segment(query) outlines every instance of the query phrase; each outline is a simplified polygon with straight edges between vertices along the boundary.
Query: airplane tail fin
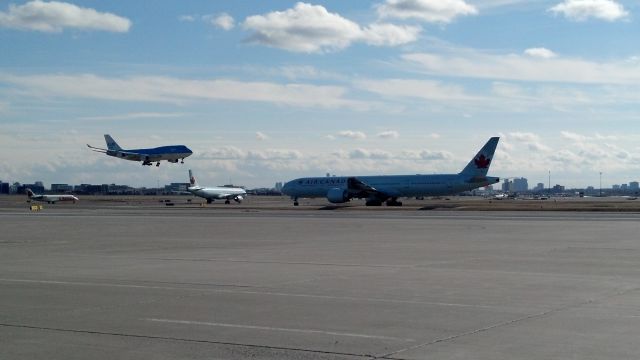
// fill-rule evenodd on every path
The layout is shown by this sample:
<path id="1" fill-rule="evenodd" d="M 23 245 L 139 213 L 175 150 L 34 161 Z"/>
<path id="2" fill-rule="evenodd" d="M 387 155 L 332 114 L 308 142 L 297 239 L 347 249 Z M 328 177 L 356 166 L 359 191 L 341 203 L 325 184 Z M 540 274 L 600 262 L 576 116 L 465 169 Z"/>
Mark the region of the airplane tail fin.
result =
<path id="1" fill-rule="evenodd" d="M 189 176 L 190 186 L 198 186 L 198 184 L 194 176 L 193 175 L 191 168 L 189 171 Z"/>
<path id="2" fill-rule="evenodd" d="M 122 150 L 122 149 L 115 141 L 110 135 L 106 134 L 104 135 L 108 150 L 112 150 L 117 151 Z"/>
<path id="3" fill-rule="evenodd" d="M 485 178 L 489 169 L 492 160 L 500 137 L 491 137 L 487 142 L 462 171 L 460 174 L 469 176 L 473 178 Z"/>
<path id="4" fill-rule="evenodd" d="M 28 198 L 32 198 L 34 195 L 33 191 L 29 188 L 26 189 L 26 193 L 28 197 Z"/>

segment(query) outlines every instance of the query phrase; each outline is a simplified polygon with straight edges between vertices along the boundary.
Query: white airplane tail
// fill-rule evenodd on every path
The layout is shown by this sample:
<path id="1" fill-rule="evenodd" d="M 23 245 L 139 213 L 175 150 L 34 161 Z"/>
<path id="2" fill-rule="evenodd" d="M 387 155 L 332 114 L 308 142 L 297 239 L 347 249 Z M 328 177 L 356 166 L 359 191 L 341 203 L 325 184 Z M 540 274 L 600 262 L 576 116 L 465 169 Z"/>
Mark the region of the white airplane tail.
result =
<path id="1" fill-rule="evenodd" d="M 191 187 L 198 186 L 198 184 L 194 176 L 193 175 L 191 168 L 189 171 L 189 177 L 190 185 Z"/>
<path id="2" fill-rule="evenodd" d="M 482 148 L 474 157 L 462 171 L 460 174 L 468 176 L 472 178 L 485 178 L 489 169 L 495 151 L 500 137 L 491 137 L 488 141 Z"/>
<path id="3" fill-rule="evenodd" d="M 104 135 L 108 150 L 117 151 L 122 150 L 122 149 L 109 134 L 106 134 Z"/>

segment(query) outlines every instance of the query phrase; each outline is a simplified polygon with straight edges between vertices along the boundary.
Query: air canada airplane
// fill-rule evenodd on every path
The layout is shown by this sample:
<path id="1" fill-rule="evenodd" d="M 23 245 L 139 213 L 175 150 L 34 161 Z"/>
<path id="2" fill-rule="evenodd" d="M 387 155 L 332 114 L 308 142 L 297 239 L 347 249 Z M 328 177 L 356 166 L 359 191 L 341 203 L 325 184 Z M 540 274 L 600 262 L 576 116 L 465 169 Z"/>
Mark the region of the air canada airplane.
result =
<path id="1" fill-rule="evenodd" d="M 74 203 L 79 200 L 76 196 L 68 194 L 60 195 L 39 194 L 35 194 L 32 190 L 27 188 L 26 191 L 28 197 L 30 201 L 37 201 L 46 202 L 50 204 L 54 204 L 58 201 L 72 201 Z"/>
<path id="2" fill-rule="evenodd" d="M 191 170 L 189 170 L 189 174 L 190 186 L 187 190 L 196 196 L 198 196 L 206 199 L 208 204 L 212 203 L 215 199 L 225 199 L 225 204 L 230 204 L 230 201 L 233 200 L 239 203 L 243 200 L 246 195 L 246 191 L 242 188 L 226 186 L 214 187 L 203 187 L 199 186 Z"/>
<path id="3" fill-rule="evenodd" d="M 104 153 L 107 155 L 127 160 L 136 161 L 142 161 L 142 165 L 152 165 L 152 162 L 156 162 L 156 166 L 159 166 L 161 160 L 165 160 L 169 162 L 176 163 L 180 160 L 184 164 L 184 159 L 193 153 L 190 149 L 183 145 L 173 145 L 144 149 L 135 149 L 127 150 L 120 147 L 110 135 L 106 134 L 104 135 L 107 146 L 107 149 L 94 147 L 88 144 L 86 145 L 93 151 Z"/>
<path id="4" fill-rule="evenodd" d="M 351 176 L 341 177 L 319 177 L 299 178 L 288 182 L 282 187 L 282 192 L 292 198 L 295 206 L 299 205 L 298 199 L 324 197 L 331 203 L 347 203 L 353 198 L 366 198 L 366 206 L 380 206 L 384 202 L 389 206 L 401 206 L 400 197 L 414 197 L 451 195 L 500 182 L 498 177 L 488 177 L 487 173 L 500 137 L 492 137 L 488 141 L 461 172 L 456 174 L 412 175 Z"/>

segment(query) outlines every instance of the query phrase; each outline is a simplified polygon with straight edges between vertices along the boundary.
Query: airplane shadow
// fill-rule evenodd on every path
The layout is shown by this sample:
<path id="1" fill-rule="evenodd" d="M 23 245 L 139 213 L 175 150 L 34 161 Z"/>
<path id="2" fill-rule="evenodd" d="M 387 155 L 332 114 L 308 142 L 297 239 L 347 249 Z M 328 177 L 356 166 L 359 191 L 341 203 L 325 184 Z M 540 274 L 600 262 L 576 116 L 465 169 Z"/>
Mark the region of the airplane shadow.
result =
<path id="1" fill-rule="evenodd" d="M 348 206 L 332 205 L 329 205 L 321 207 L 320 206 L 319 210 L 336 210 L 346 208 L 348 208 Z"/>

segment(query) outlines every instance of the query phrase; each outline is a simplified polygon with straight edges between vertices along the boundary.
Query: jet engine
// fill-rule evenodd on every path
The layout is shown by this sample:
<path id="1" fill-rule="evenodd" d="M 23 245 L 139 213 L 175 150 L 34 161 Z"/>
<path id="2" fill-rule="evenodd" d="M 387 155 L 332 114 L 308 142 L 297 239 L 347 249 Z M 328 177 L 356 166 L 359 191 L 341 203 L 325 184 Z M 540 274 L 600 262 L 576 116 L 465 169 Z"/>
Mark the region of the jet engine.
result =
<path id="1" fill-rule="evenodd" d="M 234 199 L 237 203 L 241 203 L 243 199 L 244 198 L 240 195 L 236 196 Z"/>
<path id="2" fill-rule="evenodd" d="M 347 190 L 346 189 L 336 188 L 332 188 L 328 191 L 327 196 L 327 198 L 329 202 L 334 203 L 344 203 L 349 201 L 349 194 Z"/>

